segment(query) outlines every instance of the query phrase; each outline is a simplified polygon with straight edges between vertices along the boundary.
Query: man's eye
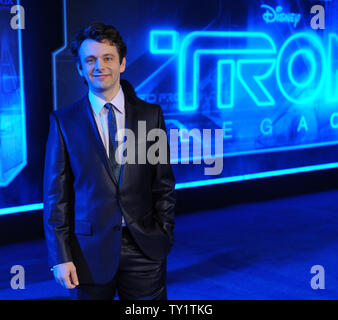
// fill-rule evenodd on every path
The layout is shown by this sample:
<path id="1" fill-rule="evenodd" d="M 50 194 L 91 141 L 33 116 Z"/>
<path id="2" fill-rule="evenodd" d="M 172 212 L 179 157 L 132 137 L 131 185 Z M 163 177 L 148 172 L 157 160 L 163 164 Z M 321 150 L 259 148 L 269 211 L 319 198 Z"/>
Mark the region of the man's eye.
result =
<path id="1" fill-rule="evenodd" d="M 87 59 L 87 61 L 85 62 L 89 63 L 93 63 L 94 61 L 94 59 Z"/>
<path id="2" fill-rule="evenodd" d="M 106 56 L 105 61 L 112 61 L 112 58 L 111 57 L 107 57 Z"/>

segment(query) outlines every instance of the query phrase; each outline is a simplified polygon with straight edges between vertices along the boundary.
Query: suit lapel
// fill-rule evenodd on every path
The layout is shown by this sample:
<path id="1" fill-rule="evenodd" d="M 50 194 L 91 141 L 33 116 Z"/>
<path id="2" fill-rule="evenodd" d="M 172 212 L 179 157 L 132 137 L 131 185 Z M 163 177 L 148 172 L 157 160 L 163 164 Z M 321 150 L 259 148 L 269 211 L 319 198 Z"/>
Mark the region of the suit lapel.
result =
<path id="1" fill-rule="evenodd" d="M 137 114 L 137 110 L 134 103 L 130 100 L 127 94 L 125 92 L 125 111 L 126 115 L 125 124 L 125 128 L 130 130 L 134 133 L 135 137 L 135 143 L 138 143 L 136 142 L 137 134 L 137 121 L 138 119 Z M 128 171 L 128 163 L 123 164 L 125 165 L 121 165 L 120 179 L 119 183 L 119 187 L 121 187 L 123 181 L 126 181 L 126 171 Z"/>
<path id="2" fill-rule="evenodd" d="M 111 169 L 109 163 L 108 157 L 100 135 L 96 124 L 91 105 L 88 98 L 88 94 L 83 100 L 86 118 L 88 120 L 91 131 L 93 133 L 95 140 L 95 146 L 98 153 L 109 175 L 115 184 L 117 185 L 117 182 Z"/>

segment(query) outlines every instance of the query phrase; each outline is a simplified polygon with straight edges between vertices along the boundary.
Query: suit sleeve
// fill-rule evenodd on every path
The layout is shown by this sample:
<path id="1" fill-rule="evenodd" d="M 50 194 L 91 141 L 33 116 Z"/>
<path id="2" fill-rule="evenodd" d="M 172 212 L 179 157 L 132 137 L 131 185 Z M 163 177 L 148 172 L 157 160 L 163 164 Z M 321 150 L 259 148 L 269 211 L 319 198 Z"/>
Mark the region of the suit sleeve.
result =
<path id="1" fill-rule="evenodd" d="M 175 226 L 175 222 L 174 220 L 176 199 L 175 190 L 175 180 L 171 164 L 170 163 L 170 153 L 168 139 L 166 134 L 166 145 L 164 146 L 167 150 L 167 156 L 166 163 L 159 163 L 154 166 L 154 171 L 152 187 L 153 206 L 155 210 L 155 217 L 162 228 L 168 235 L 170 240 L 170 245 L 174 244 L 173 243 L 173 230 Z M 165 124 L 161 107 L 160 109 L 158 119 L 158 127 L 166 132 Z"/>
<path id="2" fill-rule="evenodd" d="M 44 212 L 43 216 L 45 236 L 48 252 L 48 261 L 50 266 L 71 261 L 70 241 L 73 212 L 74 197 L 73 184 L 73 177 L 64 141 L 56 115 L 51 112 L 50 119 L 50 130 L 46 148 L 43 195 L 44 201 Z"/>

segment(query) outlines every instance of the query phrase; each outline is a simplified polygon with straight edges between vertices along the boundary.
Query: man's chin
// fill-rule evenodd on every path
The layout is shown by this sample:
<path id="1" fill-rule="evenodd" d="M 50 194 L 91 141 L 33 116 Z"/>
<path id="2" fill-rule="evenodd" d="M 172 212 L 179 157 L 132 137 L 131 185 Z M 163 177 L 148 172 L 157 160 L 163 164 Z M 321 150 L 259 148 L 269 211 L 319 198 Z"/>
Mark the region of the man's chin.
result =
<path id="1" fill-rule="evenodd" d="M 98 86 L 96 85 L 91 87 L 92 91 L 99 92 L 103 92 L 111 89 L 112 87 L 108 85 L 102 85 Z"/>

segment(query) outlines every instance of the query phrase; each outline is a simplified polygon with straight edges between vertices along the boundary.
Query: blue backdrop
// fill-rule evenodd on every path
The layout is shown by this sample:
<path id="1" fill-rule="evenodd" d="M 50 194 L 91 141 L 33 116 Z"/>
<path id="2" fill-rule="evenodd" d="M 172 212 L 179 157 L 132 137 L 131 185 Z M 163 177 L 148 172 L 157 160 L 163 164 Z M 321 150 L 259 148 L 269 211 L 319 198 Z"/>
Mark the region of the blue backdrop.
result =
<path id="1" fill-rule="evenodd" d="M 67 1 L 65 15 L 65 43 L 69 42 L 77 30 L 90 22 L 99 21 L 115 25 L 120 31 L 128 46 L 126 78 L 133 84 L 139 97 L 150 102 L 160 104 L 164 110 L 168 133 L 175 129 L 179 132 L 179 139 L 170 133 L 171 156 L 179 188 L 184 187 L 233 181 L 334 167 L 338 165 L 335 152 L 338 134 L 338 99 L 337 56 L 338 42 L 337 23 L 334 18 L 338 12 L 337 1 L 322 2 L 325 13 L 325 29 L 312 29 L 311 18 L 317 24 L 321 22 L 311 12 L 311 7 L 316 3 L 309 1 L 172 1 L 168 2 L 148 1 L 126 1 L 118 4 L 107 1 L 87 1 L 83 2 Z M 55 54 L 55 93 L 54 108 L 61 108 L 73 102 L 85 93 L 86 89 L 78 77 L 68 48 L 64 48 Z M 213 157 L 219 158 L 219 170 L 214 170 L 212 175 L 206 174 L 205 167 L 214 167 Z M 223 128 L 223 137 L 218 130 Z M 193 154 L 193 143 L 197 148 Z"/>
<path id="2" fill-rule="evenodd" d="M 316 15 L 311 13 L 311 7 L 318 3 L 310 1 L 277 1 L 173 0 L 169 2 L 125 0 L 121 3 L 104 0 L 64 1 L 63 21 L 64 31 L 64 45 L 52 54 L 53 72 L 53 109 L 63 108 L 81 98 L 87 90 L 76 70 L 68 45 L 77 30 L 97 20 L 116 26 L 120 31 L 128 47 L 126 72 L 122 76 L 131 82 L 140 98 L 150 102 L 160 104 L 164 112 L 171 148 L 171 156 L 177 181 L 177 188 L 228 182 L 338 167 L 337 155 L 338 127 L 338 35 L 336 18 L 338 11 L 337 1 L 320 1 L 325 11 L 325 29 L 311 29 L 311 21 Z M 10 63 L 2 63 L 0 78 L 2 82 L 0 94 L 8 97 L 0 100 L 0 188 L 6 190 L 25 164 L 25 108 L 21 97 L 19 30 L 9 30 L 8 15 L 2 15 L 0 20 L 7 23 L 3 28 L 1 47 L 1 53 Z M 31 203 L 21 197 L 17 204 L 0 198 L 0 208 Z M 210 175 L 205 169 L 214 167 L 216 159 L 221 166 Z M 13 101 L 9 106 L 7 98 L 13 93 Z M 8 34 L 12 40 L 4 41 Z"/>

